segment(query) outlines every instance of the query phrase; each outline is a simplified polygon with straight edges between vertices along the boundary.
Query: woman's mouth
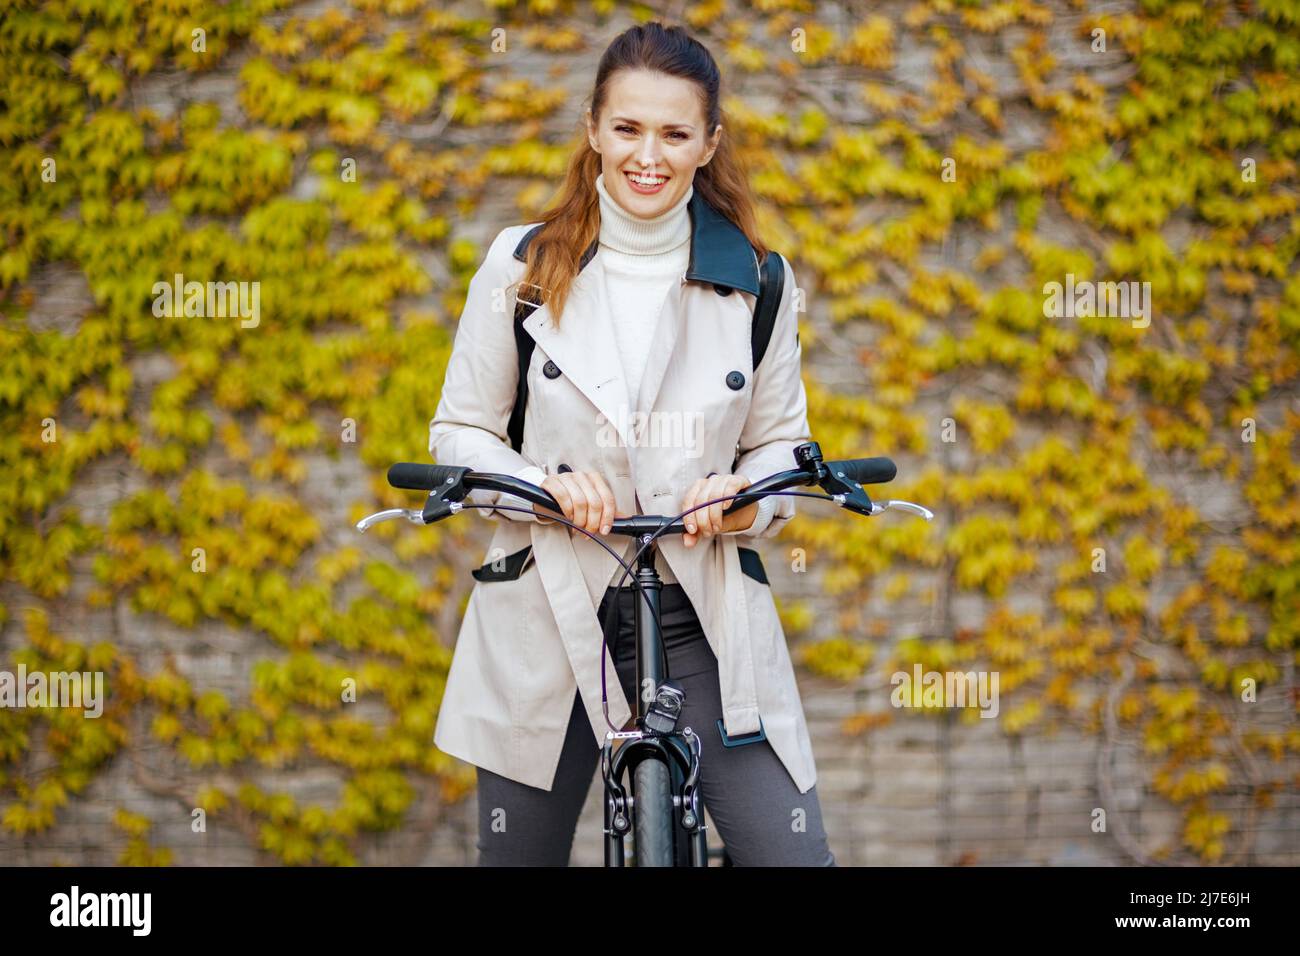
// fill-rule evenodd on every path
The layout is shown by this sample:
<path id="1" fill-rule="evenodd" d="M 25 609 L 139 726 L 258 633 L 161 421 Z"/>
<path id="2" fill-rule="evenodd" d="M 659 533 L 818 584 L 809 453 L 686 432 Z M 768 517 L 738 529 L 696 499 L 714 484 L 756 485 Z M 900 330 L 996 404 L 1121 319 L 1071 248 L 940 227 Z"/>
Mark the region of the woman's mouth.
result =
<path id="1" fill-rule="evenodd" d="M 625 177 L 633 190 L 638 193 L 648 195 L 654 194 L 661 190 L 670 177 L 663 176 L 635 174 L 624 172 Z"/>

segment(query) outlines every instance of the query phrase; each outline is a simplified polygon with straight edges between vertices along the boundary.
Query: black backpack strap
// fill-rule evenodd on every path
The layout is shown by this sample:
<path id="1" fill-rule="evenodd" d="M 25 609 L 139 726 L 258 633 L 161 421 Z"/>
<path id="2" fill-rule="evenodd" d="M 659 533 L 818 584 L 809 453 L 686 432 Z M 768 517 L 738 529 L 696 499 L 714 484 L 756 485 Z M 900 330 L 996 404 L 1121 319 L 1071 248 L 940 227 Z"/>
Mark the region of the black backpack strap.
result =
<path id="1" fill-rule="evenodd" d="M 509 421 L 508 431 L 511 447 L 517 452 L 521 450 L 524 430 L 524 413 L 527 405 L 528 393 L 527 377 L 535 342 L 522 324 L 539 304 L 523 300 L 516 293 L 516 305 L 514 315 L 513 328 L 518 356 L 518 376 L 515 401 Z"/>
<path id="2" fill-rule="evenodd" d="M 784 262 L 781 256 L 773 250 L 769 250 L 763 265 L 760 278 L 760 291 L 757 301 L 751 330 L 752 368 L 757 370 L 765 354 L 773 332 L 776 315 L 782 297 L 785 274 Z"/>
<path id="3" fill-rule="evenodd" d="M 508 435 L 511 446 L 516 452 L 521 451 L 528 394 L 527 376 L 535 344 L 534 340 L 522 324 L 541 303 L 539 294 L 537 303 L 523 298 L 516 291 L 516 303 L 513 322 L 513 331 L 517 349 L 518 363 L 518 374 L 515 400 L 508 424 Z M 537 225 L 526 234 L 520 245 L 524 250 L 543 226 Z"/>

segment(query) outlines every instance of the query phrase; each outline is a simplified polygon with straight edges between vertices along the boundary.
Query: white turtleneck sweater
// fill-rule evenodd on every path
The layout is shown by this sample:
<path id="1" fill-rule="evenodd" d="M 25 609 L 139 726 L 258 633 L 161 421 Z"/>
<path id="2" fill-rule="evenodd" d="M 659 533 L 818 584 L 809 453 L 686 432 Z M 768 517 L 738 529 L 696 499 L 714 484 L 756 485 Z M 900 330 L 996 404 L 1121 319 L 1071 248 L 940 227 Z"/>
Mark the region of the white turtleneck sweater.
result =
<path id="1" fill-rule="evenodd" d="M 629 409 L 629 417 L 644 409 L 635 407 L 648 351 L 664 303 L 673 282 L 686 271 L 690 257 L 691 221 L 687 206 L 693 194 L 693 184 L 673 207 L 653 219 L 641 219 L 624 210 L 607 191 L 602 172 L 594 182 L 599 196 L 601 219 L 598 254 L 602 257 L 612 326 L 627 382 L 627 392 L 634 407 Z M 755 522 L 742 533 L 756 536 L 770 524 L 777 500 L 770 496 L 759 502 Z M 677 581 L 661 554 L 657 566 L 666 585 Z M 629 540 L 625 561 L 636 552 L 635 542 Z M 614 585 L 623 572 L 618 567 L 609 584 Z M 701 539 L 696 546 L 701 546 L 708 539 Z M 631 584 L 630 575 L 623 584 Z"/>

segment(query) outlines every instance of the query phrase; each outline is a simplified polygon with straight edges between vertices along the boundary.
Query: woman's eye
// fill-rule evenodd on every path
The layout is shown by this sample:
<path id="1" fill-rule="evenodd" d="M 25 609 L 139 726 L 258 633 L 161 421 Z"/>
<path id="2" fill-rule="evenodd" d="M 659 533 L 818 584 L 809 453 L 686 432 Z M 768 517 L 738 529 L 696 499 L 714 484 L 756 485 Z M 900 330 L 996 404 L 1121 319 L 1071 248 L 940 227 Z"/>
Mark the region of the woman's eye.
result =
<path id="1" fill-rule="evenodd" d="M 635 129 L 629 126 L 624 125 L 614 128 L 620 132 L 626 131 L 635 133 Z M 685 139 L 689 138 L 688 135 L 680 131 L 673 131 L 671 135 L 672 135 Z"/>

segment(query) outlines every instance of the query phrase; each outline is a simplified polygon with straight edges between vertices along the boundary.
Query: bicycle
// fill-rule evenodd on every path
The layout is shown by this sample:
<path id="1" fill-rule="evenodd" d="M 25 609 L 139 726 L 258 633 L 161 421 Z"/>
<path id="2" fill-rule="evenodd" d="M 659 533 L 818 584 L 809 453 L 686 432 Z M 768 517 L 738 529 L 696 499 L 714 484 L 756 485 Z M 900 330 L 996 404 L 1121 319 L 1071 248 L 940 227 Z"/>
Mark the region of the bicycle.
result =
<path id="1" fill-rule="evenodd" d="M 895 498 L 873 503 L 862 485 L 890 482 L 898 472 L 892 460 L 881 457 L 824 462 L 818 443 L 809 441 L 793 449 L 796 467 L 770 476 L 734 494 L 704 502 L 677 516 L 643 515 L 614 519 L 610 533 L 638 538 L 634 587 L 639 595 L 636 617 L 636 687 L 656 689 L 653 695 L 637 694 L 636 730 L 608 730 L 600 761 L 605 791 L 604 860 L 607 867 L 626 866 L 626 836 L 633 833 L 635 866 L 708 866 L 709 848 L 698 788 L 701 748 L 699 736 L 689 727 L 676 730 L 684 699 L 683 689 L 665 674 L 660 613 L 661 580 L 655 566 L 655 541 L 664 534 L 685 532 L 684 515 L 722 501 L 733 502 L 722 513 L 729 514 L 769 495 L 787 495 L 833 501 L 855 513 L 872 516 L 894 507 L 933 520 L 933 513 L 922 506 Z M 503 492 L 552 510 L 556 521 L 582 532 L 606 548 L 625 570 L 617 585 L 620 589 L 633 567 L 598 537 L 560 516 L 563 510 L 547 490 L 508 475 L 474 472 L 465 467 L 398 462 L 388 469 L 391 487 L 430 492 L 423 509 L 388 509 L 365 517 L 355 525 L 361 533 L 380 521 L 404 518 L 416 524 L 431 524 L 468 507 L 537 513 L 523 506 L 463 504 L 466 493 L 479 489 Z M 796 486 L 819 486 L 826 494 L 788 491 Z M 630 796 L 623 781 L 630 770 L 632 783 Z M 624 741 L 615 753 L 614 741 Z"/>

